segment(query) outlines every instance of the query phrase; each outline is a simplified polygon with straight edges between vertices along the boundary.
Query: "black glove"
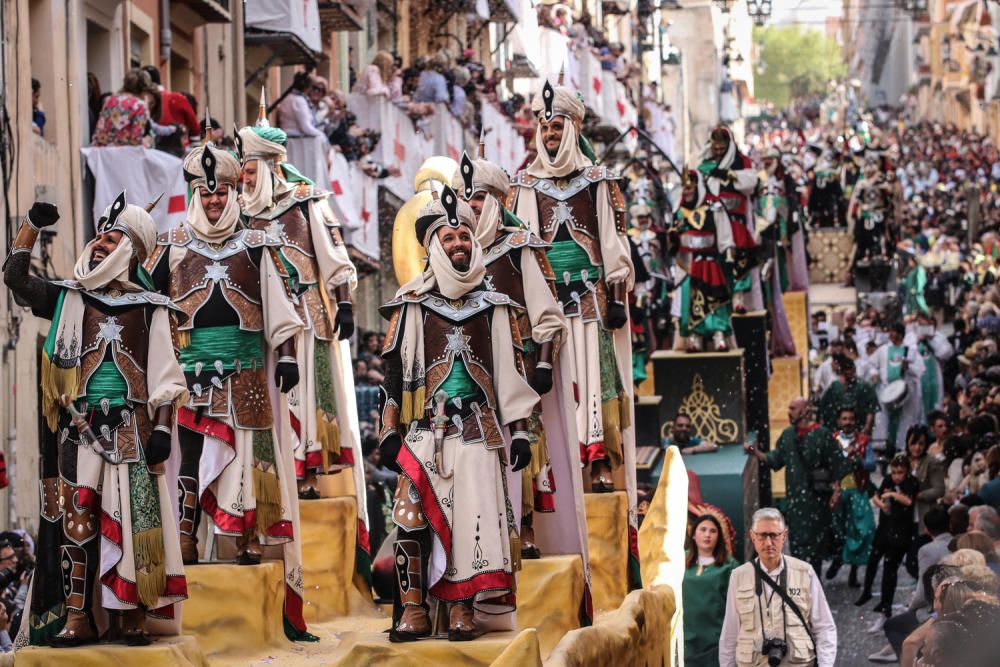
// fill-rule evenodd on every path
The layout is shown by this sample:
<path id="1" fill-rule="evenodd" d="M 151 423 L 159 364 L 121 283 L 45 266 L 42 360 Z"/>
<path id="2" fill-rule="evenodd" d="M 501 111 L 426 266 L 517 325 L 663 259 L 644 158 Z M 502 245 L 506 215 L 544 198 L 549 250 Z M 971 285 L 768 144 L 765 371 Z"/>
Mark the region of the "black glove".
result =
<path id="1" fill-rule="evenodd" d="M 612 329 L 619 329 L 627 323 L 628 319 L 628 313 L 624 304 L 617 302 L 608 302 L 607 317 L 608 326 Z"/>
<path id="2" fill-rule="evenodd" d="M 725 169 L 718 168 L 714 168 L 709 172 L 709 176 L 715 178 L 724 179 L 729 177 L 729 171 Z"/>
<path id="3" fill-rule="evenodd" d="M 381 458 L 381 463 L 387 468 L 397 473 L 402 473 L 401 469 L 397 461 L 402 445 L 401 439 L 398 433 L 392 433 L 386 437 L 384 441 L 380 444 Z"/>
<path id="4" fill-rule="evenodd" d="M 512 439 L 510 450 L 510 459 L 513 473 L 519 471 L 526 467 L 530 464 L 532 456 L 529 441 L 523 438 Z"/>
<path id="5" fill-rule="evenodd" d="M 351 337 L 355 329 L 352 302 L 344 301 L 338 304 L 335 320 L 336 329 L 339 333 L 338 340 L 345 340 Z"/>
<path id="6" fill-rule="evenodd" d="M 32 225 L 36 228 L 40 229 L 54 225 L 59 220 L 60 215 L 56 206 L 50 203 L 38 201 L 34 203 L 29 210 L 28 217 Z"/>
<path id="7" fill-rule="evenodd" d="M 552 368 L 539 367 L 535 369 L 531 384 L 532 387 L 538 395 L 542 395 L 548 393 L 553 387 Z"/>
<path id="8" fill-rule="evenodd" d="M 164 462 L 169 456 L 171 448 L 171 434 L 158 430 L 154 430 L 146 443 L 145 450 L 146 465 L 150 466 Z"/>
<path id="9" fill-rule="evenodd" d="M 275 381 L 280 393 L 287 393 L 297 385 L 300 379 L 299 370 L 297 362 L 291 361 L 280 361 L 276 364 L 275 371 Z"/>

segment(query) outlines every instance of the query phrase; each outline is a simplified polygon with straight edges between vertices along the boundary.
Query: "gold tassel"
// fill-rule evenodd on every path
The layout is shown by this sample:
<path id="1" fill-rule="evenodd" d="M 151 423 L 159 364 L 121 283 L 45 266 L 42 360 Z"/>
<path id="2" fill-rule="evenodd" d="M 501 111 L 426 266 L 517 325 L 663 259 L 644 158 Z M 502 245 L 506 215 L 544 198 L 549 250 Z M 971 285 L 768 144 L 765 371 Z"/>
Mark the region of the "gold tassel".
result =
<path id="1" fill-rule="evenodd" d="M 49 428 L 52 433 L 57 431 L 58 418 L 61 407 L 61 398 L 64 394 L 71 400 L 76 400 L 80 379 L 80 369 L 78 365 L 65 369 L 57 367 L 43 352 L 41 367 L 42 410 Z"/>
<path id="2" fill-rule="evenodd" d="M 132 538 L 136 576 L 136 584 L 140 601 L 146 608 L 155 608 L 158 601 L 166 586 L 166 570 L 162 528 L 157 527 L 134 534 Z"/>
<path id="3" fill-rule="evenodd" d="M 316 415 L 316 437 L 321 447 L 323 471 L 328 470 L 331 458 L 335 457 L 339 458 L 341 450 L 339 425 L 336 418 L 330 418 L 324 410 L 317 408 Z"/>
<path id="4" fill-rule="evenodd" d="M 426 388 L 422 386 L 411 392 L 404 391 L 403 394 L 400 418 L 400 422 L 406 424 L 419 419 L 423 416 L 426 393 Z"/>
<path id="5" fill-rule="evenodd" d="M 279 479 L 276 474 L 254 467 L 253 472 L 254 489 L 256 500 L 256 527 L 260 533 L 265 533 L 267 529 L 280 521 L 282 516 Z"/>
<path id="6" fill-rule="evenodd" d="M 190 330 L 178 330 L 176 338 L 178 349 L 185 349 L 191 345 L 191 335 Z"/>
<path id="7" fill-rule="evenodd" d="M 621 430 L 621 417 L 620 402 L 618 398 L 614 398 L 602 403 L 602 416 L 604 436 L 604 447 L 613 468 L 623 465 L 623 448 Z"/>

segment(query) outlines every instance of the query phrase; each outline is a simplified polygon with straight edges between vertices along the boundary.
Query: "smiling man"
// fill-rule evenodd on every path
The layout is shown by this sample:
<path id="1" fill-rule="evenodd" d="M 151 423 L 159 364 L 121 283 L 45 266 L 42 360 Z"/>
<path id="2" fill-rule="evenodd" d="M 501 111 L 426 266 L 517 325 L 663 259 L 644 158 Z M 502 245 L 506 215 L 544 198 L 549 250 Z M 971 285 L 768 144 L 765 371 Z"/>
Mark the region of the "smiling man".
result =
<path id="1" fill-rule="evenodd" d="M 382 355 L 386 362 L 386 378 L 382 387 L 380 448 L 384 465 L 401 473 L 391 516 L 399 529 L 393 551 L 398 584 L 390 642 L 412 641 L 430 635 L 429 598 L 448 606 L 448 639 L 454 641 L 472 640 L 485 632 L 480 614 L 506 615 L 514 610 L 515 530 L 505 479 L 507 460 L 516 473 L 531 463 L 527 421 L 539 399 L 521 373 L 521 342 L 508 296 L 483 289 L 484 268 L 481 249 L 473 234 L 475 222 L 471 208 L 446 186 L 440 196 L 422 209 L 415 225 L 417 236 L 427 253 L 429 269 L 400 288 L 395 298 L 381 308 L 389 323 Z M 501 430 L 506 426 L 511 434 L 509 456 Z M 509 617 L 492 622 L 511 629 Z"/>
<path id="2" fill-rule="evenodd" d="M 191 398 L 178 414 L 181 455 L 179 491 L 181 543 L 185 564 L 199 561 L 197 534 L 202 510 L 211 514 L 216 534 L 237 539 L 239 564 L 250 565 L 261 562 L 261 545 L 285 545 L 285 629 L 290 639 L 309 638 L 302 615 L 302 588 L 297 499 L 291 450 L 271 433 L 284 396 L 272 396 L 272 391 L 287 393 L 300 382 L 295 340 L 302 327 L 280 272 L 279 240 L 260 231 L 239 228 L 240 211 L 235 191 L 241 166 L 232 155 L 207 143 L 191 152 L 184 161 L 185 176 L 193 192 L 187 211 L 187 222 L 161 235 L 147 265 L 158 290 L 172 297 L 187 317 L 177 325 L 178 350 Z"/>
<path id="3" fill-rule="evenodd" d="M 106 609 L 129 645 L 147 645 L 146 613 L 173 618 L 173 604 L 187 597 L 174 511 L 170 504 L 176 482 L 162 464 L 170 456 L 175 407 L 188 400 L 183 374 L 173 354 L 168 311 L 177 309 L 165 296 L 147 291 L 152 286 L 141 262 L 156 248 L 156 228 L 145 209 L 127 203 L 123 191 L 98 220 L 96 235 L 75 264 L 73 281 L 45 281 L 29 273 L 30 253 L 40 229 L 54 225 L 60 216 L 55 206 L 36 201 L 19 231 L 4 269 L 4 283 L 39 316 L 52 321 L 42 355 L 41 408 L 50 432 L 41 450 L 41 501 L 40 554 L 30 602 L 29 642 L 71 647 L 99 641 L 94 618 L 95 605 Z"/>
<path id="4" fill-rule="evenodd" d="M 579 553 L 586 557 L 582 546 L 586 538 L 581 481 L 579 477 L 579 442 L 574 415 L 572 346 L 567 345 L 568 325 L 555 294 L 555 278 L 546 254 L 549 245 L 526 229 L 525 224 L 504 206 L 511 180 L 501 167 L 485 158 L 485 144 L 481 142 L 477 160 L 464 153 L 452 184 L 477 214 L 476 239 L 483 248 L 487 282 L 492 290 L 505 294 L 522 307 L 514 311 L 522 344 L 525 377 L 542 399 L 529 421 L 533 463 L 520 474 L 520 507 L 514 507 L 520 518 L 521 558 L 539 558 L 542 552 L 535 534 L 535 512 L 545 513 L 539 522 L 542 534 L 547 526 L 577 526 L 577 531 L 551 530 L 540 536 L 548 553 Z M 562 495 L 556 496 L 557 487 Z"/>

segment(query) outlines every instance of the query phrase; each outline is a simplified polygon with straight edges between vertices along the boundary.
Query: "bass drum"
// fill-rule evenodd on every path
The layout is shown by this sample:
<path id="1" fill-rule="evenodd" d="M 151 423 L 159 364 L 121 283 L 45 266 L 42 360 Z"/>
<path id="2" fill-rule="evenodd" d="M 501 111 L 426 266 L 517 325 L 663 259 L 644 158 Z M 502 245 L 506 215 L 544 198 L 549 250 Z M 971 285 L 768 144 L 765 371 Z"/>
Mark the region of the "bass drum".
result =
<path id="1" fill-rule="evenodd" d="M 887 410 L 896 411 L 901 409 L 906 399 L 908 390 L 905 380 L 901 379 L 892 382 L 881 389 L 878 393 L 878 399 Z"/>

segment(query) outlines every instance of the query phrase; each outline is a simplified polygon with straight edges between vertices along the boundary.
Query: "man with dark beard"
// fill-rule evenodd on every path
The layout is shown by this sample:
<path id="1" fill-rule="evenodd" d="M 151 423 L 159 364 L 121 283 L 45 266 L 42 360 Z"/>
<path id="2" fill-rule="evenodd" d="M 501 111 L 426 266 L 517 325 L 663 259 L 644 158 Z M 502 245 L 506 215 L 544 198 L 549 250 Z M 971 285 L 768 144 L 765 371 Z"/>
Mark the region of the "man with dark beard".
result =
<path id="1" fill-rule="evenodd" d="M 485 272 L 481 248 L 473 236 L 475 223 L 472 211 L 447 185 L 440 197 L 421 209 L 415 231 L 428 256 L 428 269 L 399 289 L 395 298 L 381 308 L 389 323 L 382 355 L 386 362 L 386 380 L 382 387 L 380 448 L 384 465 L 401 473 L 391 517 L 399 529 L 393 551 L 398 581 L 390 641 L 405 642 L 428 636 L 432 630 L 427 605 L 449 605 L 448 639 L 452 641 L 472 640 L 485 632 L 475 612 L 503 615 L 514 611 L 516 527 L 506 487 L 506 455 L 502 428 L 511 429 L 510 460 L 514 473 L 530 465 L 531 458 L 527 422 L 539 398 L 524 378 L 520 349 L 522 343 L 509 297 L 482 289 Z"/>
<path id="2" fill-rule="evenodd" d="M 555 275 L 557 297 L 568 320 L 578 398 L 575 413 L 583 463 L 589 465 L 592 492 L 614 492 L 613 470 L 624 473 L 629 511 L 630 557 L 627 573 L 631 587 L 639 587 L 635 462 L 635 432 L 633 426 L 632 344 L 629 324 L 628 295 L 636 279 L 626 230 L 626 210 L 616 174 L 603 166 L 596 166 L 593 151 L 580 131 L 586 110 L 580 95 L 560 84 L 555 86 L 546 81 L 541 93 L 533 98 L 532 109 L 539 121 L 535 133 L 536 158 L 513 179 L 509 207 L 532 231 L 552 246 L 546 253 Z"/>
<path id="3" fill-rule="evenodd" d="M 547 244 L 526 229 L 522 221 L 505 208 L 505 197 L 510 187 L 509 177 L 500 166 L 485 159 L 485 145 L 480 143 L 480 157 L 474 160 L 464 153 L 453 182 L 477 216 L 476 237 L 483 249 L 486 272 L 485 282 L 491 290 L 505 294 L 525 308 L 514 310 L 522 345 L 525 377 L 542 398 L 528 423 L 533 460 L 520 476 L 520 507 L 515 507 L 515 514 L 520 516 L 521 558 L 539 558 L 543 550 L 549 554 L 580 554 L 587 569 L 586 530 L 582 480 L 579 474 L 579 444 L 574 416 L 575 405 L 573 389 L 573 349 L 567 338 L 567 323 L 555 294 L 555 278 L 546 255 Z M 565 530 L 566 526 L 575 526 L 577 530 Z M 590 579 L 585 573 L 585 587 Z"/>
<path id="4" fill-rule="evenodd" d="M 169 478 L 163 463 L 170 455 L 175 408 L 188 400 L 183 374 L 174 356 L 168 311 L 177 309 L 167 297 L 148 291 L 152 284 L 141 263 L 156 247 L 156 227 L 145 209 L 127 204 L 123 191 L 98 220 L 95 238 L 88 243 L 74 268 L 74 280 L 46 281 L 29 274 L 30 252 L 41 229 L 55 224 L 60 216 L 54 205 L 35 202 L 19 231 L 4 269 L 4 283 L 39 316 L 52 321 L 41 355 L 41 408 L 52 436 L 45 438 L 41 454 L 39 560 L 30 605 L 28 641 L 67 648 L 99 641 L 94 616 L 95 603 L 112 613 L 111 635 L 133 645 L 147 645 L 146 613 L 173 619 L 173 604 L 187 598 L 174 510 L 171 505 L 177 477 Z"/>

